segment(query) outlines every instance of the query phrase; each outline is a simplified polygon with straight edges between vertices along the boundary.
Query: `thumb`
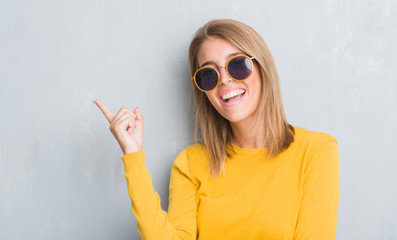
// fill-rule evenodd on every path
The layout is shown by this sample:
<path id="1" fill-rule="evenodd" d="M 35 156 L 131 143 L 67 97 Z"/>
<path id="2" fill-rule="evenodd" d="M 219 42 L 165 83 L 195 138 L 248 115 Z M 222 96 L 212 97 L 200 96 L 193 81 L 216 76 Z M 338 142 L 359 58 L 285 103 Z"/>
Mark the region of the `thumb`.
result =
<path id="1" fill-rule="evenodd" d="M 143 123 L 143 117 L 140 111 L 139 107 L 136 107 L 134 110 L 134 112 L 136 116 L 135 122 L 137 126 L 137 127 L 141 127 L 142 129 Z"/>

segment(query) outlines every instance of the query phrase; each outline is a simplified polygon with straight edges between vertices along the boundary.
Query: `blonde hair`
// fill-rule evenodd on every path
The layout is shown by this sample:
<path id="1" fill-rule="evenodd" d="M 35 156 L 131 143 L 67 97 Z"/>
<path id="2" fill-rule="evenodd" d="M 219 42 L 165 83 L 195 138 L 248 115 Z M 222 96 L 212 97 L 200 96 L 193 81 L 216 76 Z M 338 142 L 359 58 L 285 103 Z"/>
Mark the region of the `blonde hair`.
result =
<path id="1" fill-rule="evenodd" d="M 203 42 L 212 37 L 218 37 L 228 41 L 246 54 L 255 58 L 256 66 L 259 66 L 262 90 L 258 108 L 259 124 L 260 129 L 264 134 L 264 147 L 266 147 L 268 156 L 272 157 L 276 156 L 289 146 L 294 140 L 294 128 L 287 123 L 283 108 L 279 84 L 279 79 L 273 58 L 265 42 L 256 31 L 247 25 L 236 20 L 224 19 L 217 19 L 207 23 L 197 31 L 190 45 L 189 52 L 189 56 L 190 72 L 192 76 L 199 67 L 198 58 L 198 53 Z M 224 164 L 230 155 L 229 148 L 234 152 L 233 147 L 228 148 L 228 143 L 231 146 L 233 135 L 229 121 L 222 117 L 212 105 L 204 93 L 198 89 L 192 80 L 191 86 L 194 97 L 195 113 L 194 134 L 196 143 L 201 142 L 207 150 L 210 160 L 210 165 L 212 173 L 212 178 L 224 173 Z"/>

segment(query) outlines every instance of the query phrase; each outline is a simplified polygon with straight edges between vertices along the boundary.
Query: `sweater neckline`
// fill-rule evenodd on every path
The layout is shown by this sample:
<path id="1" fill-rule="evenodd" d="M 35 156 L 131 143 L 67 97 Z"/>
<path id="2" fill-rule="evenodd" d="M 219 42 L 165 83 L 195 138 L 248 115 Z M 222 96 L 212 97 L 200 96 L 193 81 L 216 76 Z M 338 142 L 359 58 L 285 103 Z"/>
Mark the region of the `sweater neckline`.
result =
<path id="1" fill-rule="evenodd" d="M 267 153 L 267 148 L 243 148 L 239 147 L 236 145 L 232 143 L 229 145 L 229 149 L 232 146 L 234 150 L 237 155 L 251 155 L 259 153 Z"/>

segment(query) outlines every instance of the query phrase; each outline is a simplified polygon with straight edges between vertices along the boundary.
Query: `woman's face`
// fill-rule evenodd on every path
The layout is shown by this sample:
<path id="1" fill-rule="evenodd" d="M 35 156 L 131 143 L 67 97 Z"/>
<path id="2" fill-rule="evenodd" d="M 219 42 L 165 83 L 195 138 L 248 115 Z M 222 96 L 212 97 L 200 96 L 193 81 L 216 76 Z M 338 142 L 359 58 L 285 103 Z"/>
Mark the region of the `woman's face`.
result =
<path id="1" fill-rule="evenodd" d="M 212 92 L 205 92 L 209 100 L 218 112 L 221 115 L 232 123 L 252 123 L 255 119 L 255 115 L 259 102 L 261 90 L 261 83 L 258 66 L 254 61 L 253 71 L 249 78 L 243 81 L 236 81 L 230 78 L 224 67 L 219 70 L 220 78 L 219 84 Z M 217 68 L 221 66 L 225 66 L 228 60 L 235 55 L 244 53 L 229 42 L 221 38 L 215 37 L 203 42 L 198 54 L 198 62 L 200 67 L 207 66 L 211 66 Z"/>

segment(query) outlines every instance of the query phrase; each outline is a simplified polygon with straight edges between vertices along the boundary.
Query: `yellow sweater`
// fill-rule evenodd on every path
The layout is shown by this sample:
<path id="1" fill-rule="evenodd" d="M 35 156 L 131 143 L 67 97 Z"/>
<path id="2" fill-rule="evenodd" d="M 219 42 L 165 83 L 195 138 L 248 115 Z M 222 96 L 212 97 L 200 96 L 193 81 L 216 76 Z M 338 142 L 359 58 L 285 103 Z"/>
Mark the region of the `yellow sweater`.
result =
<path id="1" fill-rule="evenodd" d="M 143 239 L 201 239 L 205 240 L 228 239 L 259 239 L 274 240 L 278 239 L 315 240 L 335 239 L 339 193 L 339 168 L 337 142 L 334 137 L 324 133 L 310 131 L 295 127 L 295 141 L 284 151 L 275 158 L 265 158 L 266 149 L 245 149 L 234 146 L 236 153 L 226 160 L 225 175 L 211 180 L 211 170 L 207 167 L 208 161 L 204 147 L 197 145 L 188 146 L 176 159 L 171 171 L 169 194 L 169 207 L 167 213 L 161 209 L 159 195 L 153 190 L 151 177 L 145 166 L 144 153 L 140 152 L 128 154 L 122 157 L 124 164 L 128 190 L 132 203 L 132 211 L 137 220 L 138 230 Z"/>

